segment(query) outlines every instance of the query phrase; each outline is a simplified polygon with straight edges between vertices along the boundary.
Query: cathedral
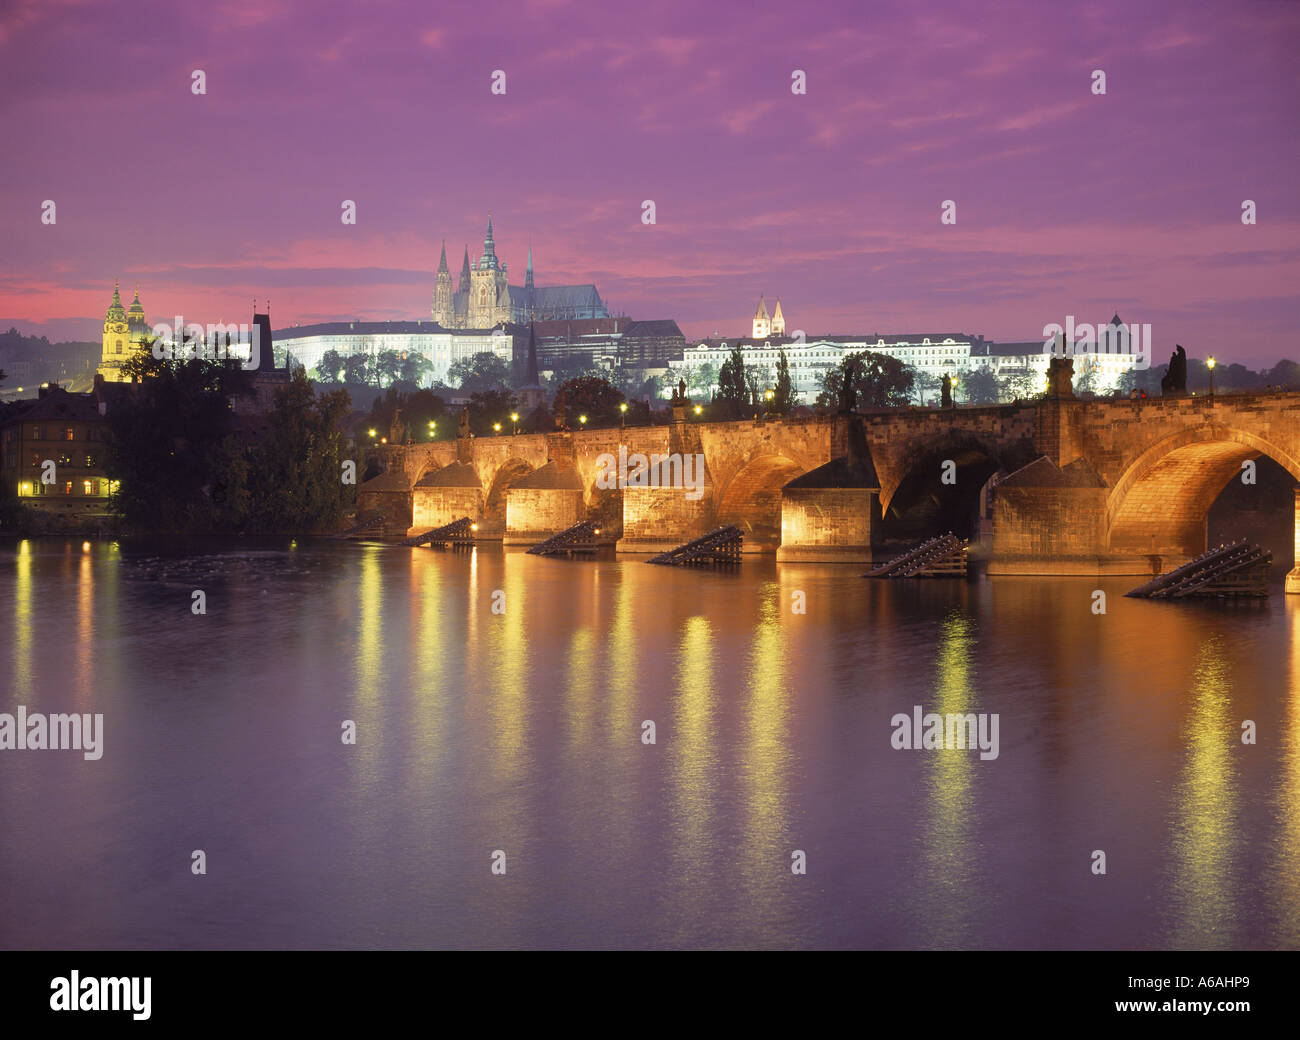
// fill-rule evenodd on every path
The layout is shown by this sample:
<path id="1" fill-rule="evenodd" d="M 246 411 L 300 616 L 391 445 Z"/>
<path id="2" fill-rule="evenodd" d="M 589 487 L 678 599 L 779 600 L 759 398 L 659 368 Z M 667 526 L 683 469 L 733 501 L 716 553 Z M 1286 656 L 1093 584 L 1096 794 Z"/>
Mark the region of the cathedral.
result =
<path id="1" fill-rule="evenodd" d="M 152 333 L 146 321 L 137 286 L 133 302 L 128 310 L 124 310 L 120 297 L 118 284 L 115 280 L 114 293 L 103 324 L 102 353 L 98 373 L 108 382 L 130 382 L 121 372 L 121 365 L 145 340 Z"/>
<path id="2" fill-rule="evenodd" d="M 444 243 L 436 276 L 431 315 L 434 321 L 446 329 L 485 329 L 508 323 L 524 324 L 534 321 L 604 318 L 610 315 L 593 284 L 546 287 L 535 287 L 532 251 L 529 246 L 525 283 L 522 287 L 508 284 L 507 265 L 496 255 L 492 222 L 489 216 L 482 255 L 472 264 L 466 247 L 458 283 L 454 291 Z"/>

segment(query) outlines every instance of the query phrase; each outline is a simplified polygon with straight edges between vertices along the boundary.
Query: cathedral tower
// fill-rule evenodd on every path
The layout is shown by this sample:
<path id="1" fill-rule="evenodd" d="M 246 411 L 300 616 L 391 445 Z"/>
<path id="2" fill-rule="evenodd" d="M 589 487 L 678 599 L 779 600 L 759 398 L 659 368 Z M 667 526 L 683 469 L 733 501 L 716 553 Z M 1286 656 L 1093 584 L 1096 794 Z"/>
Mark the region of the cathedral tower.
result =
<path id="1" fill-rule="evenodd" d="M 433 320 L 445 328 L 454 328 L 455 318 L 452 282 L 447 262 L 444 240 L 442 247 L 439 266 L 437 271 L 432 313 Z"/>
<path id="2" fill-rule="evenodd" d="M 771 320 L 771 334 L 775 337 L 784 337 L 786 334 L 786 327 L 779 297 Z"/>
<path id="3" fill-rule="evenodd" d="M 752 327 L 752 337 L 756 339 L 766 338 L 771 335 L 771 323 L 766 309 L 764 300 L 761 295 L 760 303 L 753 320 Z"/>

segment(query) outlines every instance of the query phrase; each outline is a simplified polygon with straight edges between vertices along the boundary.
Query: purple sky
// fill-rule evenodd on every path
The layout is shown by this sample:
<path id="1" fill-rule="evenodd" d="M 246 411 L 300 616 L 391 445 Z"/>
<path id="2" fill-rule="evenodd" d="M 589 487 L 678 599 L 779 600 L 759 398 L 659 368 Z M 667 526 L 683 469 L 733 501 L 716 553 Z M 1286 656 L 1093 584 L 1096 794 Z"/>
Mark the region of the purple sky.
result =
<path id="1" fill-rule="evenodd" d="M 1000 340 L 1033 340 L 1050 321 L 1149 321 L 1158 361 L 1179 341 L 1192 353 L 1257 364 L 1299 355 L 1300 213 L 1300 3 L 1242 0 L 1220 3 L 698 3 L 368 3 L 362 7 L 261 0 L 109 4 L 11 0 L 0 14 L 0 130 L 7 145 L 0 195 L 5 247 L 0 283 L 0 324 L 61 338 L 96 338 L 115 278 L 140 289 L 149 319 L 244 320 L 252 297 L 270 298 L 275 327 L 330 319 L 428 318 L 441 238 L 456 272 L 465 243 L 476 257 L 489 210 L 513 283 L 521 283 L 531 237 L 539 285 L 593 281 L 616 310 L 640 318 L 675 317 L 688 335 L 746 332 L 760 292 L 781 298 L 790 328 L 819 333 L 964 331 Z M 340 224 L 341 200 L 358 202 L 357 226 Z M 1258 203 L 1258 225 L 1242 226 L 1242 200 Z M 807 96 L 791 94 L 792 70 L 807 71 Z M 1092 69 L 1106 70 L 1107 95 L 1090 93 Z M 42 200 L 57 201 L 57 225 L 41 225 Z M 189 91 L 194 68 L 207 72 L 207 96 Z M 940 225 L 940 204 L 957 202 L 957 225 Z M 506 96 L 489 92 L 493 69 L 507 72 Z M 658 224 L 640 223 L 642 200 L 656 201 Z"/>

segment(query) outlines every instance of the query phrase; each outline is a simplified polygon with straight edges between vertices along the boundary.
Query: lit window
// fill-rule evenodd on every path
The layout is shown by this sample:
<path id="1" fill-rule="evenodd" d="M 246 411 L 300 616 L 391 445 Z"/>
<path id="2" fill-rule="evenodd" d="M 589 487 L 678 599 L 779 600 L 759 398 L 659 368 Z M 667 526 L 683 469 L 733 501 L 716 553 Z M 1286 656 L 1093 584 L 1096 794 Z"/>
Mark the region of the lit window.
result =
<path id="1" fill-rule="evenodd" d="M 70 496 L 72 493 L 73 485 L 73 481 L 67 481 L 64 488 L 65 494 Z"/>
<path id="2" fill-rule="evenodd" d="M 90 496 L 92 493 L 92 480 L 83 480 L 83 495 Z"/>
<path id="3" fill-rule="evenodd" d="M 71 441 L 75 439 L 74 434 L 74 428 L 70 427 L 66 427 L 64 433 L 65 431 L 65 440 Z"/>

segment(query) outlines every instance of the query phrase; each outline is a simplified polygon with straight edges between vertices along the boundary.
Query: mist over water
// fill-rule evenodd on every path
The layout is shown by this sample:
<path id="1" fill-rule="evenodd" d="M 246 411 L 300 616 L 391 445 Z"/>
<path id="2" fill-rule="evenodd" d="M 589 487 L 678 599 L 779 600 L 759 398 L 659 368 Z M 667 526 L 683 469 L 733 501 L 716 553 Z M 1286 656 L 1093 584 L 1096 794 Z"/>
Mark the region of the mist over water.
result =
<path id="1" fill-rule="evenodd" d="M 733 574 L 650 567 L 637 557 L 569 562 L 492 549 L 460 553 L 346 542 L 138 546 L 47 539 L 1 544 L 0 712 L 102 712 L 104 757 L 90 762 L 74 751 L 0 750 L 0 946 L 8 948 L 663 947 L 1264 948 L 1300 946 L 1300 599 L 1275 592 L 1264 605 L 1170 604 L 1122 598 L 1137 579 L 862 580 L 861 567 L 745 561 Z M 923 711 L 999 714 L 1000 752 L 892 749 L 892 716 Z M 1107 591 L 1108 614 L 1091 613 L 1093 589 Z M 340 742 L 343 720 L 357 722 L 356 746 Z M 190 873 L 194 849 L 207 853 L 207 875 Z M 191 614 L 192 590 L 205 590 L 207 614 Z M 491 874 L 493 850 L 506 852 L 507 875 Z M 807 875 L 791 874 L 793 851 L 807 853 Z M 1257 723 L 1258 743 L 1240 743 L 1245 719 Z M 1091 873 L 1093 850 L 1106 852 L 1106 876 Z M 654 720 L 657 744 L 642 744 L 642 721 Z M 793 613 L 794 592 L 806 593 L 807 614 Z M 492 614 L 495 591 L 505 592 L 505 614 Z"/>

